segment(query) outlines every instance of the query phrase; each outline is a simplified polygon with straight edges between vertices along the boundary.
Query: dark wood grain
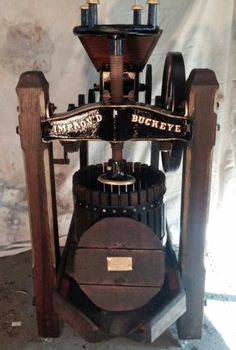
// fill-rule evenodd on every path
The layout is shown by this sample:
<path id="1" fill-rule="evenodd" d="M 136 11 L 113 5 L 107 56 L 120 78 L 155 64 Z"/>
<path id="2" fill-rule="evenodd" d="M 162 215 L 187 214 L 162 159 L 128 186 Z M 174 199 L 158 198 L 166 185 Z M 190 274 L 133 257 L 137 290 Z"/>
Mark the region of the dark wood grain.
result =
<path id="1" fill-rule="evenodd" d="M 99 221 L 92 226 L 90 228 L 81 238 L 78 245 L 79 248 L 105 248 L 112 249 L 116 248 L 137 249 L 162 249 L 161 243 L 151 230 L 147 226 L 132 219 L 127 218 L 123 217 L 111 218 L 105 218 Z"/>
<path id="2" fill-rule="evenodd" d="M 142 210 L 139 216 L 140 223 L 141 221 L 143 224 L 147 224 L 147 207 L 144 205 L 143 205 Z M 147 192 L 146 190 L 142 190 L 140 191 L 139 192 L 139 204 L 144 204 L 147 203 Z"/>
<path id="3" fill-rule="evenodd" d="M 122 217 L 114 217 L 110 218 L 105 218 L 92 225 L 81 237 L 74 255 L 74 269 L 67 265 L 67 274 L 77 282 L 80 287 L 93 302 L 97 306 L 110 311 L 116 311 L 133 310 L 140 307 L 149 302 L 150 298 L 157 294 L 161 288 L 164 282 L 165 270 L 165 254 L 160 241 L 150 228 L 143 224 L 133 219 Z M 118 263 L 112 271 L 109 267 L 108 259 L 113 260 L 118 257 Z M 120 259 L 125 257 L 125 266 L 120 267 Z M 126 260 L 132 261 L 127 269 Z"/>
<path id="4" fill-rule="evenodd" d="M 162 286 L 164 277 L 164 261 L 165 259 L 163 250 L 145 250 L 123 249 L 99 249 L 90 248 L 86 249 L 77 249 L 75 260 L 76 269 L 74 273 L 74 278 L 80 285 L 85 284 L 96 285 L 94 284 L 103 285 L 131 286 L 150 287 L 158 287 Z M 107 257 L 132 257 L 133 266 L 132 271 L 108 271 L 107 264 Z"/>
<path id="5" fill-rule="evenodd" d="M 81 287 L 84 292 L 89 296 L 91 300 L 96 301 L 96 305 L 100 307 L 105 310 L 118 312 L 134 310 L 139 308 L 143 306 L 159 292 L 160 288 L 156 287 L 144 288 L 146 287 L 134 287 L 112 286 L 108 286 L 94 285 L 93 287 L 86 285 L 82 285 Z"/>
<path id="6" fill-rule="evenodd" d="M 54 293 L 53 298 L 54 306 L 58 313 L 63 315 L 63 319 L 85 339 L 90 342 L 99 342 L 99 341 L 111 338 L 102 332 L 97 325 L 93 322 L 85 315 L 80 311 L 72 306 L 69 302 L 60 297 L 58 293 Z"/>
<path id="7" fill-rule="evenodd" d="M 186 291 L 187 303 L 187 311 L 178 323 L 178 327 L 179 337 L 183 339 L 192 339 L 201 338 L 202 332 L 204 296 L 205 272 L 204 264 L 205 250 L 205 239 L 208 214 L 210 186 L 212 155 L 212 150 L 215 142 L 216 130 L 216 115 L 214 111 L 215 97 L 218 87 L 218 83 L 214 72 L 207 69 L 193 70 L 188 80 L 188 107 L 190 115 L 193 119 L 193 135 L 192 140 L 188 145 L 184 154 L 183 167 L 182 203 L 181 224 L 180 267 L 181 265 L 183 286 Z"/>
<path id="8" fill-rule="evenodd" d="M 134 36 L 129 35 L 125 40 L 124 55 L 124 65 L 133 70 L 138 71 L 142 71 L 151 54 L 162 32 L 159 32 L 158 34 L 151 36 L 150 35 Z M 109 38 L 106 36 L 92 35 L 87 36 L 81 36 L 80 39 L 92 62 L 97 70 L 99 71 L 103 68 L 105 64 L 110 64 L 109 43 Z"/>
<path id="9" fill-rule="evenodd" d="M 42 72 L 27 72 L 21 75 L 16 89 L 18 97 L 20 113 L 19 116 L 19 124 L 21 144 L 24 155 L 26 180 L 28 196 L 29 213 L 32 241 L 33 265 L 33 278 L 36 306 L 36 310 L 39 335 L 43 337 L 55 337 L 60 335 L 58 316 L 53 307 L 52 295 L 56 282 L 56 270 L 58 263 L 59 251 L 57 225 L 56 202 L 55 194 L 52 149 L 51 145 L 42 143 L 41 136 L 41 120 L 45 115 L 46 105 L 49 101 L 48 92 L 48 84 Z"/>
<path id="10" fill-rule="evenodd" d="M 84 167 L 88 166 L 89 159 L 88 148 L 88 142 L 86 141 L 82 141 L 80 147 L 80 168 L 84 168 Z M 84 105 L 85 103 L 85 95 L 79 95 L 78 98 L 78 106 L 80 107 Z"/>
<path id="11" fill-rule="evenodd" d="M 154 209 L 150 210 L 149 211 L 147 217 L 148 222 L 148 226 L 150 227 L 153 232 L 155 232 L 155 224 Z M 152 187 L 149 187 L 147 190 L 147 200 L 149 203 L 153 203 L 154 199 L 154 191 Z"/>

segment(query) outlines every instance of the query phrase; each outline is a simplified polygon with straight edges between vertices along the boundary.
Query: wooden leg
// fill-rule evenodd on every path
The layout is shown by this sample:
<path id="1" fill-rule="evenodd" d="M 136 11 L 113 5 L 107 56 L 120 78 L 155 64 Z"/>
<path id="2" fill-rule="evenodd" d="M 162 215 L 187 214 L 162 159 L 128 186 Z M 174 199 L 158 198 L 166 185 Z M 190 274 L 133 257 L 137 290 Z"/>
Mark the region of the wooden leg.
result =
<path id="1" fill-rule="evenodd" d="M 59 248 L 57 226 L 57 220 L 54 175 L 52 149 L 51 145 L 42 143 L 41 136 L 41 119 L 45 117 L 45 109 L 49 99 L 48 94 L 48 84 L 42 72 L 27 72 L 21 75 L 16 89 L 19 102 L 19 130 L 22 148 L 24 154 L 26 181 L 28 193 L 28 202 L 32 241 L 33 263 L 33 278 L 39 336 L 44 337 L 55 337 L 59 336 L 59 318 L 53 308 L 53 292 L 56 281 L 56 272 L 59 256 Z"/>
<path id="2" fill-rule="evenodd" d="M 181 317 L 178 323 L 178 331 L 180 339 L 196 339 L 201 338 L 202 330 L 204 299 L 205 271 L 204 265 L 205 245 L 205 236 L 208 217 L 208 212 L 210 185 L 212 150 L 215 142 L 216 126 L 216 115 L 214 111 L 215 95 L 218 88 L 218 83 L 213 71 L 205 69 L 193 70 L 188 80 L 188 99 L 189 115 L 193 117 L 193 137 L 186 149 L 184 157 L 183 172 L 182 201 L 180 251 L 179 257 L 182 274 L 183 285 L 186 291 L 187 301 L 187 311 L 183 317 Z"/>

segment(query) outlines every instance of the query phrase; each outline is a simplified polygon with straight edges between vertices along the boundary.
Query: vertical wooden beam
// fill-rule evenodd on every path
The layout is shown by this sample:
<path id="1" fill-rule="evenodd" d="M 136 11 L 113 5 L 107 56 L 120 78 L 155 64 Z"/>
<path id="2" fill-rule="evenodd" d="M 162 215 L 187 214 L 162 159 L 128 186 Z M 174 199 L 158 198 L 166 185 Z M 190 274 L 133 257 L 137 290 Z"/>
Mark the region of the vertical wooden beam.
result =
<path id="1" fill-rule="evenodd" d="M 55 337 L 59 336 L 59 318 L 53 308 L 53 292 L 56 282 L 56 272 L 59 256 L 59 248 L 57 226 L 57 219 L 55 190 L 52 145 L 42 143 L 41 134 L 41 119 L 45 118 L 45 114 L 46 106 L 49 100 L 48 91 L 48 84 L 42 72 L 26 72 L 21 75 L 16 89 L 19 103 L 19 130 L 22 148 L 24 155 L 26 180 L 28 195 L 29 214 L 31 230 L 33 261 L 33 279 L 38 327 L 39 336 L 44 337 Z"/>
<path id="2" fill-rule="evenodd" d="M 202 331 L 204 300 L 205 272 L 204 262 L 205 252 L 205 239 L 208 216 L 209 197 L 212 159 L 212 150 L 215 143 L 216 127 L 216 115 L 214 111 L 215 97 L 218 87 L 218 83 L 214 72 L 207 69 L 193 70 L 188 80 L 188 102 L 189 114 L 193 120 L 193 137 L 186 149 L 183 162 L 182 206 L 181 215 L 181 225 L 180 252 L 179 259 L 181 268 L 183 285 L 186 291 L 187 301 L 187 311 L 183 317 L 181 317 L 178 323 L 178 331 L 180 339 L 196 339 L 201 338 Z"/>
<path id="3" fill-rule="evenodd" d="M 82 141 L 80 147 L 80 169 L 87 167 L 89 162 L 88 141 Z M 78 106 L 81 107 L 81 106 L 85 105 L 85 96 L 81 94 L 78 97 Z M 88 103 L 92 103 L 95 102 L 95 94 L 93 90 L 89 90 L 90 93 L 90 91 L 93 92 L 89 94 L 88 99 Z"/>

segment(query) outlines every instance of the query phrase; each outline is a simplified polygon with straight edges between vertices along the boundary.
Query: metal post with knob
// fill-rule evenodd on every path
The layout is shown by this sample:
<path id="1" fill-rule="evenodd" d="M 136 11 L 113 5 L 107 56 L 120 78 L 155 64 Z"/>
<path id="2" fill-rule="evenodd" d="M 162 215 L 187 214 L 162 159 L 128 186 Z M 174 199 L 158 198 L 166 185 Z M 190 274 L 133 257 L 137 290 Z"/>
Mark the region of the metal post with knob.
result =
<path id="1" fill-rule="evenodd" d="M 151 26 L 156 27 L 157 25 L 157 7 L 160 2 L 159 0 L 147 0 L 147 4 L 149 5 L 148 12 L 148 25 Z"/>
<path id="2" fill-rule="evenodd" d="M 142 6 L 137 4 L 137 1 L 134 2 L 136 3 L 132 6 L 133 14 L 133 22 L 134 26 L 138 26 L 141 25 L 142 21 L 142 12 L 143 8 Z"/>
<path id="3" fill-rule="evenodd" d="M 88 24 L 90 28 L 91 28 L 95 27 L 98 23 L 98 16 L 97 5 L 101 3 L 100 2 L 99 0 L 88 0 L 87 2 L 89 7 L 88 12 Z"/>
<path id="4" fill-rule="evenodd" d="M 89 8 L 87 4 L 83 4 L 85 5 L 81 5 L 80 9 L 81 11 L 81 26 L 86 27 L 88 27 L 89 23 Z"/>

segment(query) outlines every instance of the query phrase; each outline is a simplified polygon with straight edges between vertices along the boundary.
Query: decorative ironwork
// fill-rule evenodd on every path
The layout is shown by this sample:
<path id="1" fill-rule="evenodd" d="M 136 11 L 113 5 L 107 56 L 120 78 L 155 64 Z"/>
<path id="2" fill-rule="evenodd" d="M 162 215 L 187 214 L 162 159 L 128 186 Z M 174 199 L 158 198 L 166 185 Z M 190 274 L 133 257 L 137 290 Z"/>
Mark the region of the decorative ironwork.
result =
<path id="1" fill-rule="evenodd" d="M 188 118 L 174 115 L 164 110 L 144 104 L 138 103 L 118 106 L 97 104 L 90 104 L 85 107 L 81 107 L 65 114 L 52 117 L 42 121 L 42 133 L 44 141 L 51 141 L 56 139 L 63 140 L 92 140 L 97 139 L 109 141 L 143 140 L 141 139 L 150 140 L 187 140 L 191 139 L 191 123 Z"/>

